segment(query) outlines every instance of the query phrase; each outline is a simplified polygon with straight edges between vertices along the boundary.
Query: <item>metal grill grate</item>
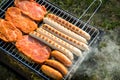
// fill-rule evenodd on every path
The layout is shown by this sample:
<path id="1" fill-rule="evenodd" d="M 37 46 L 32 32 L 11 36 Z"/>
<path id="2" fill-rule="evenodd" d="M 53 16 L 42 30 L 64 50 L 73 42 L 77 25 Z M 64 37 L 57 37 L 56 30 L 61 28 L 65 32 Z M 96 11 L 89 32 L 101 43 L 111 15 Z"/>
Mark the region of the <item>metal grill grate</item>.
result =
<path id="1" fill-rule="evenodd" d="M 44 0 L 38 0 L 36 1 L 42 5 L 46 5 L 45 6 L 48 11 L 61 17 L 75 25 L 81 28 L 87 32 L 91 35 L 91 40 L 89 42 L 89 46 L 93 46 L 92 45 L 99 37 L 100 39 L 101 31 L 97 29 L 96 28 L 91 26 L 87 24 L 91 18 L 92 16 L 90 17 L 86 23 L 80 20 L 82 16 L 81 14 L 81 17 L 79 19 L 75 17 L 69 13 L 61 9 L 60 9 L 53 4 L 48 1 Z M 18 61 L 24 65 L 29 68 L 36 73 L 42 77 L 47 80 L 50 80 L 50 78 L 44 75 L 39 68 L 40 68 L 40 65 L 35 63 L 36 62 L 31 62 L 27 60 L 22 56 L 20 54 L 14 45 L 15 44 L 9 43 L 7 43 L 1 40 L 0 41 L 0 49 L 4 51 L 7 54 L 11 56 Z M 13 6 L 14 2 L 14 0 L 3 0 L 0 4 L 0 17 L 3 18 L 4 18 L 4 16 L 5 12 L 8 7 Z M 84 60 L 84 56 L 82 59 L 80 58 L 79 58 L 70 69 L 69 73 L 68 74 L 64 79 L 65 79 L 71 74 L 71 70 L 72 72 L 75 66 L 74 65 L 75 65 L 82 62 Z M 39 23 L 40 26 L 43 23 Z M 83 55 L 86 56 L 87 54 L 87 53 Z M 99 9 L 100 4 L 98 7 Z M 95 13 L 94 11 L 93 15 Z M 83 15 L 85 14 L 84 12 Z"/>
<path id="2" fill-rule="evenodd" d="M 88 20 L 87 22 L 86 20 L 86 23 L 80 20 L 78 20 L 82 18 L 85 13 L 85 12 L 89 11 L 87 10 L 83 13 L 84 14 L 80 16 L 80 18 L 79 19 L 75 17 L 69 13 L 64 11 L 64 10 L 61 9 L 57 7 L 51 3 L 47 1 L 42 0 L 38 0 L 36 1 L 42 5 L 46 5 L 45 6 L 48 12 L 49 11 L 51 13 L 56 14 L 56 15 L 61 17 L 73 24 L 79 27 L 85 31 L 90 34 L 91 38 L 91 40 L 89 42 L 89 46 L 91 46 L 91 45 L 99 34 L 100 34 L 98 29 L 95 28 L 89 25 L 86 24 L 90 21 L 90 19 L 93 17 L 91 16 Z M 102 4 L 99 4 L 95 11 L 92 13 L 94 14 L 100 6 Z M 93 1 L 95 5 L 95 1 L 97 0 L 93 0 Z M 94 4 L 92 2 L 90 6 Z"/>

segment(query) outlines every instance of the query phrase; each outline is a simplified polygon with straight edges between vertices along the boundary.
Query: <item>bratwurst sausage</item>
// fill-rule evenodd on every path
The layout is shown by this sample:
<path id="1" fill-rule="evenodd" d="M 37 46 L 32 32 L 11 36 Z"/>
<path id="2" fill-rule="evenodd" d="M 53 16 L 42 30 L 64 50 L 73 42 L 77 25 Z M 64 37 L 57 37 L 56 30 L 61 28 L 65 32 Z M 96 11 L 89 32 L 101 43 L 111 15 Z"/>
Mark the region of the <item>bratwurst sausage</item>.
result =
<path id="1" fill-rule="evenodd" d="M 47 17 L 61 25 L 70 30 L 78 34 L 88 40 L 90 40 L 91 37 L 90 36 L 88 33 L 74 25 L 62 18 L 56 15 L 52 14 L 48 14 Z"/>
<path id="2" fill-rule="evenodd" d="M 70 67 L 72 65 L 72 61 L 68 58 L 62 53 L 56 50 L 55 50 L 51 52 L 51 56 L 58 60 L 59 61 L 64 65 L 68 67 Z"/>
<path id="3" fill-rule="evenodd" d="M 73 38 L 86 44 L 87 44 L 87 40 L 79 35 L 73 32 L 62 26 L 56 22 L 49 18 L 45 17 L 43 20 L 43 23 L 44 21 L 47 25 L 48 24 L 56 29 L 61 32 L 68 35 L 68 36 L 73 37 Z"/>
<path id="4" fill-rule="evenodd" d="M 43 73 L 52 78 L 56 80 L 61 80 L 63 78 L 62 74 L 58 71 L 51 67 L 46 65 L 42 65 L 41 69 Z"/>
<path id="5" fill-rule="evenodd" d="M 41 28 L 42 28 L 53 34 L 58 37 L 62 39 L 70 44 L 71 44 L 78 48 L 82 50 L 89 50 L 89 48 L 86 44 L 75 39 L 65 34 L 64 34 L 61 32 L 52 27 L 47 24 L 43 24 Z"/>
<path id="6" fill-rule="evenodd" d="M 52 48 L 58 50 L 62 52 L 71 60 L 75 59 L 74 58 L 73 54 L 67 49 L 61 46 L 52 40 L 45 36 L 39 33 L 34 31 L 35 32 L 31 32 L 30 35 L 31 36 L 43 42 Z"/>
<path id="7" fill-rule="evenodd" d="M 46 59 L 45 64 L 50 66 L 56 69 L 63 74 L 63 76 L 67 75 L 68 71 L 66 67 L 62 64 L 59 62 L 55 60 L 51 60 L 53 59 L 49 60 L 51 59 L 47 60 Z"/>
<path id="8" fill-rule="evenodd" d="M 37 31 L 38 32 L 41 34 L 46 36 L 54 41 L 63 47 L 64 47 L 69 50 L 77 56 L 82 56 L 82 52 L 77 48 L 68 43 L 57 37 L 45 30 L 41 28 L 38 28 Z"/>

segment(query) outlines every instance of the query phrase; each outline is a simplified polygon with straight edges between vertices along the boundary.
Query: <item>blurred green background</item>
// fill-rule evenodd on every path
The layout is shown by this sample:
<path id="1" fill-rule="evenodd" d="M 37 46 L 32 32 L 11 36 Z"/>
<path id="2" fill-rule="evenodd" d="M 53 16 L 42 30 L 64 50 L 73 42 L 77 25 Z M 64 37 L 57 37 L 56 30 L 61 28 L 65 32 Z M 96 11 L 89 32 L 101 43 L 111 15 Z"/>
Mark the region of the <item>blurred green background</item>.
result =
<path id="1" fill-rule="evenodd" d="M 93 57 L 89 59 L 84 62 L 85 63 L 81 65 L 79 70 L 76 73 L 72 79 L 75 80 L 120 80 L 120 60 L 119 62 L 120 56 L 119 57 L 120 53 L 120 0 L 102 0 L 102 4 L 100 8 L 91 20 L 90 23 L 92 25 L 97 27 L 101 29 L 106 33 L 98 47 L 96 52 L 92 52 L 94 53 L 98 53 L 96 55 L 92 56 Z M 55 4 L 64 10 L 65 10 L 73 14 L 74 16 L 79 17 L 93 0 L 48 0 L 51 2 L 54 4 Z M 0 65 L 0 75 L 1 79 L 0 80 L 22 80 L 22 79 L 8 68 L 7 68 L 1 64 Z M 82 18 L 83 21 L 86 21 L 90 16 L 93 12 L 93 11 L 96 7 L 99 2 L 97 3 L 90 9 L 89 13 L 86 14 L 85 17 Z M 39 80 L 35 78 L 34 78 L 34 80 Z M 1 3 L 2 0 L 0 0 Z M 114 46 L 113 47 L 113 48 L 110 47 Z M 111 48 L 111 52 L 110 50 Z M 110 67 L 111 66 L 113 67 Z"/>

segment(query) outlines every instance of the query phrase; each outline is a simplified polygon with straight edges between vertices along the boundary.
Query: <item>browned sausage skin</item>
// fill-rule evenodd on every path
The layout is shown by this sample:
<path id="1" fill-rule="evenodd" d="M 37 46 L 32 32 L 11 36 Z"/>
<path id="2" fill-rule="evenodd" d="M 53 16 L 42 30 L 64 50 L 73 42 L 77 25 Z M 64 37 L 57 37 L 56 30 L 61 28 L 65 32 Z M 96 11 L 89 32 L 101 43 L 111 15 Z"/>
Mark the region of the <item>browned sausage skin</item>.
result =
<path id="1" fill-rule="evenodd" d="M 31 32 L 30 35 L 31 36 L 43 42 L 51 47 L 51 48 L 56 49 L 62 52 L 71 60 L 75 59 L 74 58 L 73 54 L 67 49 L 63 47 L 57 43 L 45 36 L 39 33 L 34 31 L 35 32 Z"/>
<path id="2" fill-rule="evenodd" d="M 72 65 L 72 61 L 68 58 L 62 53 L 56 50 L 55 50 L 51 52 L 51 56 L 52 56 L 59 61 L 65 65 L 65 66 L 70 67 Z"/>
<path id="3" fill-rule="evenodd" d="M 47 31 L 62 39 L 67 42 L 78 48 L 82 50 L 89 50 L 89 48 L 86 44 L 75 39 L 65 34 L 64 34 L 61 32 L 57 30 L 51 26 L 47 25 L 49 24 L 46 24 L 42 25 L 41 29 L 42 28 Z"/>
<path id="4" fill-rule="evenodd" d="M 63 74 L 63 76 L 67 75 L 68 71 L 66 67 L 62 64 L 59 62 L 55 60 L 50 59 L 48 60 L 47 61 L 46 59 L 45 64 L 50 66 L 56 69 Z"/>
<path id="5" fill-rule="evenodd" d="M 52 78 L 56 80 L 61 80 L 63 78 L 62 74 L 58 71 L 54 69 L 49 66 L 45 65 L 42 65 L 41 69 L 43 73 Z"/>
<path id="6" fill-rule="evenodd" d="M 88 40 L 90 40 L 90 38 L 91 38 L 89 34 L 81 29 L 74 25 L 62 18 L 56 15 L 52 14 L 48 14 L 47 17 L 53 20 L 66 28 L 78 34 Z"/>

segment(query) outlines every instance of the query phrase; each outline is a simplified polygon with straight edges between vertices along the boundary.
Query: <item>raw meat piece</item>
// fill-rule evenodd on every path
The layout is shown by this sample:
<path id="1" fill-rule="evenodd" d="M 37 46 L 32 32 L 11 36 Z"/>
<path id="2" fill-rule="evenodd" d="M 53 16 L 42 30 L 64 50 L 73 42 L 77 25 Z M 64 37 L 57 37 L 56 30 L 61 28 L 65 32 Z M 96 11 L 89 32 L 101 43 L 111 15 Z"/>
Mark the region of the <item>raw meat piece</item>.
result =
<path id="1" fill-rule="evenodd" d="M 34 20 L 39 21 L 41 21 L 44 17 L 47 12 L 45 7 L 37 3 L 33 0 L 15 0 L 15 2 L 14 2 L 16 7 L 20 8 L 22 10 L 23 14 L 27 15 L 28 16 Z"/>
<path id="2" fill-rule="evenodd" d="M 8 8 L 5 15 L 5 19 L 11 22 L 19 29 L 23 32 L 26 33 L 28 33 L 36 29 L 37 27 L 37 25 L 34 21 L 27 17 L 23 15 L 22 14 L 20 9 L 16 7 L 12 7 Z"/>
<path id="3" fill-rule="evenodd" d="M 19 40 L 15 43 L 17 44 L 15 44 L 19 51 L 26 55 L 26 56 L 30 58 L 34 61 L 39 62 L 37 63 L 42 63 L 48 59 L 50 55 L 50 48 L 41 42 L 40 42 L 37 40 L 27 35 L 24 35 L 21 40 Z"/>
<path id="4" fill-rule="evenodd" d="M 0 39 L 1 39 L 7 42 L 14 42 L 21 38 L 22 36 L 22 32 L 14 26 L 11 22 L 7 21 L 3 20 L 5 19 L 0 19 Z"/>

